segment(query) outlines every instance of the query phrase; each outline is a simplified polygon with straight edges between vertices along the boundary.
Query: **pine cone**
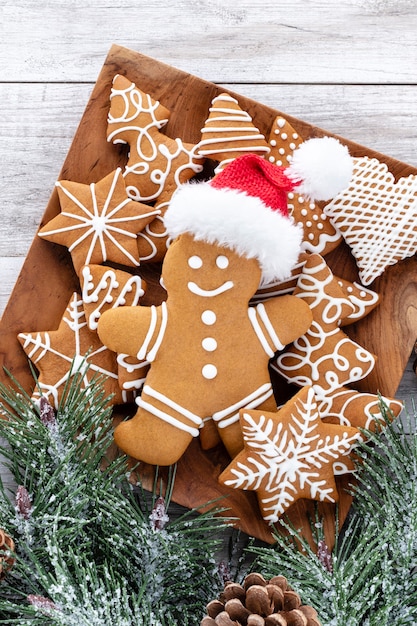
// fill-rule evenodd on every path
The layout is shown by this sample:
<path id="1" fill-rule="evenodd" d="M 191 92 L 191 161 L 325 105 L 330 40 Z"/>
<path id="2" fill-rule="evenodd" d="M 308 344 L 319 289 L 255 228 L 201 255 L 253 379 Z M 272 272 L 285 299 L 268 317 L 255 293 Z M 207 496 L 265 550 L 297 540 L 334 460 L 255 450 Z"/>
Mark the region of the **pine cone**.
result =
<path id="1" fill-rule="evenodd" d="M 13 553 L 15 549 L 15 545 L 13 540 L 5 531 L 0 529 L 0 580 L 4 578 L 9 570 L 13 567 L 15 560 Z"/>
<path id="2" fill-rule="evenodd" d="M 199 626 L 321 626 L 316 610 L 312 606 L 302 605 L 299 595 L 288 586 L 287 579 L 283 576 L 277 576 L 267 581 L 259 573 L 251 573 L 245 579 L 242 585 L 234 582 L 226 582 L 224 589 L 219 598 L 210 602 L 206 608 L 207 614 L 202 620 Z"/>

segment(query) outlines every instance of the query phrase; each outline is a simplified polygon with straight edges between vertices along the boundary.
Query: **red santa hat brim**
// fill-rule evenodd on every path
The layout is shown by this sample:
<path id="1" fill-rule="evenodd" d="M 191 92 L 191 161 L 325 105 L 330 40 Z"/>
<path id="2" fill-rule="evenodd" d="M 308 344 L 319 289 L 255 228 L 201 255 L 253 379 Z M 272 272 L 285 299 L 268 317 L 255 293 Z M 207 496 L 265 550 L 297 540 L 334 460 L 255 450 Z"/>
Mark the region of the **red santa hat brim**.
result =
<path id="1" fill-rule="evenodd" d="M 239 190 L 224 188 L 219 189 L 211 186 L 209 182 L 187 183 L 179 187 L 174 194 L 164 218 L 165 226 L 169 236 L 173 239 L 184 233 L 190 233 L 195 239 L 227 247 L 233 250 L 241 256 L 258 259 L 262 272 L 262 282 L 282 281 L 288 278 L 299 257 L 303 235 L 302 227 L 294 222 L 293 218 L 284 215 L 278 211 L 273 211 L 258 198 L 249 195 Z"/>

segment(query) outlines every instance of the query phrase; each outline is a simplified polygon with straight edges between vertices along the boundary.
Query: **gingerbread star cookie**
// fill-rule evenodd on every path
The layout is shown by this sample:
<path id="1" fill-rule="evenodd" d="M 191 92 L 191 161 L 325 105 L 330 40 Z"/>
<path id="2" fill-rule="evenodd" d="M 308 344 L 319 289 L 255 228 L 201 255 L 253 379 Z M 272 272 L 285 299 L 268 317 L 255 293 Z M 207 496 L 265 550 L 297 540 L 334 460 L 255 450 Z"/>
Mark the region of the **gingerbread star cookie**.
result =
<path id="1" fill-rule="evenodd" d="M 107 395 L 114 394 L 111 404 L 119 404 L 128 400 L 127 396 L 120 390 L 117 379 L 117 372 L 116 355 L 105 347 L 99 339 L 96 333 L 89 330 L 84 312 L 82 298 L 75 292 L 70 300 L 57 330 L 20 333 L 18 338 L 26 354 L 39 371 L 38 386 L 39 390 L 34 393 L 34 397 L 38 396 L 39 392 L 47 398 L 51 404 L 57 409 L 66 385 L 74 372 L 79 369 L 82 374 L 83 386 L 87 387 L 94 376 L 103 375 L 104 379 L 104 390 Z"/>
<path id="2" fill-rule="evenodd" d="M 417 175 L 412 175 L 395 181 L 393 174 L 389 171 L 387 165 L 374 158 L 360 157 L 354 160 L 354 170 L 351 183 L 347 189 L 339 194 L 325 206 L 325 211 L 350 248 L 358 267 L 360 280 L 365 286 L 369 285 L 389 267 L 406 258 L 414 255 L 417 251 Z"/>
<path id="3" fill-rule="evenodd" d="M 304 233 L 303 246 L 303 251 L 325 255 L 337 247 L 342 240 L 342 236 L 335 228 L 319 204 L 306 198 L 301 194 L 291 192 L 288 196 L 288 208 L 296 222 L 302 224 Z M 269 161 L 285 167 L 290 165 L 293 151 L 304 141 L 287 120 L 279 115 L 275 119 L 272 125 L 268 140 L 271 151 L 267 157 Z"/>
<path id="4" fill-rule="evenodd" d="M 262 516 L 267 522 L 274 523 L 284 514 L 293 503 L 302 498 L 327 502 L 336 502 L 338 497 L 333 468 L 334 463 L 349 456 L 362 437 L 356 428 L 337 426 L 323 423 L 320 416 L 312 387 L 306 386 L 297 393 L 282 409 L 275 413 L 256 410 L 240 410 L 240 420 L 245 447 L 219 476 L 219 482 L 229 487 L 256 492 Z"/>
<path id="5" fill-rule="evenodd" d="M 198 153 L 203 156 L 219 162 L 214 173 L 220 172 L 230 161 L 246 152 L 254 153 L 264 157 L 270 150 L 265 138 L 254 124 L 250 115 L 240 107 L 238 101 L 227 93 L 223 93 L 212 99 L 209 115 L 201 131 L 202 137 L 198 146 Z"/>
<path id="6" fill-rule="evenodd" d="M 38 234 L 49 241 L 66 246 L 70 252 L 76 273 L 79 274 L 82 266 L 110 261 L 127 266 L 138 266 L 140 262 L 137 246 L 137 235 L 160 211 L 133 201 L 127 197 L 121 169 L 119 168 L 96 183 L 86 184 L 63 180 L 56 183 L 61 207 L 61 212 L 43 227 Z"/>

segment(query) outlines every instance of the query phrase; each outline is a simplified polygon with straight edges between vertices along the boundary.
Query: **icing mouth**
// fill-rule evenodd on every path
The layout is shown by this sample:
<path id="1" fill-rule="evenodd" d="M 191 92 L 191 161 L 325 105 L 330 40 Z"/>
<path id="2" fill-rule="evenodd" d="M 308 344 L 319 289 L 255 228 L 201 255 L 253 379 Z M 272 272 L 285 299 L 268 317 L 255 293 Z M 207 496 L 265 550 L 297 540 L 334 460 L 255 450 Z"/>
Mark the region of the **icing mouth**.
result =
<path id="1" fill-rule="evenodd" d="M 194 282 L 190 281 L 188 284 L 188 289 L 196 295 L 204 297 L 213 297 L 223 293 L 233 288 L 235 284 L 231 281 L 227 281 L 215 289 L 209 290 L 205 290 L 201 288 Z"/>

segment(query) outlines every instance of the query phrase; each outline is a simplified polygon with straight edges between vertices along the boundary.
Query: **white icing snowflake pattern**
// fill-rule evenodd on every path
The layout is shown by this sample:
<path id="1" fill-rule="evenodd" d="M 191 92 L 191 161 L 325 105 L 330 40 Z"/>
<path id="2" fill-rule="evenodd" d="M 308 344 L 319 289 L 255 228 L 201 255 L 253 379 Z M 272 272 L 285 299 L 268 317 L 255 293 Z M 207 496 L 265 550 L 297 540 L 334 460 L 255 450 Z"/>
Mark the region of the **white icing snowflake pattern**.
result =
<path id="1" fill-rule="evenodd" d="M 289 414 L 289 420 L 279 418 L 280 412 L 276 414 L 248 411 L 243 412 L 242 428 L 246 449 L 233 460 L 227 471 L 235 477 L 224 481 L 225 485 L 239 489 L 257 491 L 260 507 L 265 520 L 274 523 L 298 499 L 304 497 L 320 501 L 334 502 L 338 497 L 334 481 L 333 465 L 341 458 L 348 455 L 361 437 L 357 429 L 322 424 L 317 408 L 313 389 L 309 386 L 297 394 Z"/>
<path id="2" fill-rule="evenodd" d="M 29 333 L 19 333 L 19 339 L 24 349 L 29 358 L 40 371 L 38 386 L 40 391 L 57 410 L 61 395 L 65 386 L 71 375 L 78 371 L 82 374 L 84 387 L 88 386 L 90 380 L 94 375 L 101 374 L 106 377 L 106 391 L 115 393 L 114 403 L 126 401 L 127 397 L 119 390 L 117 380 L 117 368 L 114 354 L 109 351 L 99 340 L 96 334 L 88 330 L 87 323 L 83 308 L 83 302 L 77 293 L 73 293 L 58 330 L 56 331 Z M 33 396 L 37 397 L 40 393 L 36 392 Z"/>

